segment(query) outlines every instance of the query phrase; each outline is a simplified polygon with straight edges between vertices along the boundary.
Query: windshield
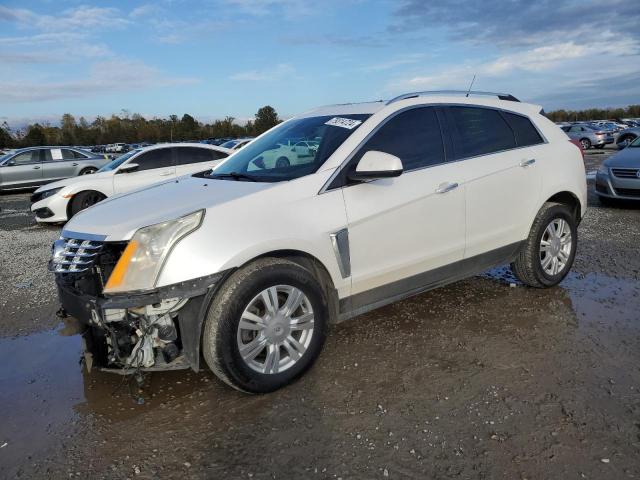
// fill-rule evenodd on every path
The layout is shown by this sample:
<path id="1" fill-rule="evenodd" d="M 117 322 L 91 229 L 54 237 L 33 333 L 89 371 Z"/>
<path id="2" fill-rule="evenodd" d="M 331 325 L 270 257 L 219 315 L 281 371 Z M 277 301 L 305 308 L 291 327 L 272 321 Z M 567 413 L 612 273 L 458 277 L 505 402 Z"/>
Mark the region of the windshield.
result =
<path id="1" fill-rule="evenodd" d="M 8 153 L 10 154 L 5 154 L 1 156 L 0 157 L 0 163 L 1 163 L 9 158 L 14 154 L 12 153 Z"/>
<path id="2" fill-rule="evenodd" d="M 118 167 L 127 160 L 137 153 L 141 151 L 140 149 L 136 149 L 128 152 L 115 159 L 98 170 L 98 172 L 112 171 Z"/>
<path id="3" fill-rule="evenodd" d="M 631 147 L 635 148 L 640 147 L 640 137 L 637 137 L 633 142 L 628 145 L 630 147 Z"/>
<path id="4" fill-rule="evenodd" d="M 339 116 L 323 116 L 295 119 L 285 122 L 259 139 L 252 141 L 207 175 L 210 178 L 272 182 L 292 180 L 315 172 L 330 156 L 370 115 L 366 114 L 356 114 Z"/>

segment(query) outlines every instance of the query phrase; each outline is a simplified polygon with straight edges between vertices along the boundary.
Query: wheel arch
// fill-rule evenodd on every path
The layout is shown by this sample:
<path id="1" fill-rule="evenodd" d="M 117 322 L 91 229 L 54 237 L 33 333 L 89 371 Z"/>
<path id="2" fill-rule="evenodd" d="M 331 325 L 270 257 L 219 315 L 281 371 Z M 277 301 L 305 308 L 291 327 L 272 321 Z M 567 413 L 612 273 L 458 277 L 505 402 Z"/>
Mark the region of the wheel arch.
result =
<path id="1" fill-rule="evenodd" d="M 570 208 L 577 223 L 579 223 L 581 219 L 582 205 L 578 197 L 573 193 L 569 191 L 563 191 L 556 193 L 547 199 L 544 203 L 558 203 L 566 205 Z"/>
<path id="2" fill-rule="evenodd" d="M 74 198 L 80 194 L 88 192 L 95 192 L 99 193 L 105 197 L 105 200 L 109 196 L 103 191 L 99 189 L 93 188 L 86 188 L 88 189 L 83 189 L 73 193 L 68 200 L 66 208 L 67 219 L 71 219 L 72 215 L 71 214 L 71 206 Z"/>

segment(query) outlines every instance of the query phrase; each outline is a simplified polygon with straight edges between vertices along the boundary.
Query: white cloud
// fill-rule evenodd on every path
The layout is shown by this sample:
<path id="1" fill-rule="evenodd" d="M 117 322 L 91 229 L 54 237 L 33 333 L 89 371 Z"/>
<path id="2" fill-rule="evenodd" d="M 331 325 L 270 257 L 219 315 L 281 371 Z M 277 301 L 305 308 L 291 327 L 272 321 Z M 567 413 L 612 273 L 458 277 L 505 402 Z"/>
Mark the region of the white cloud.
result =
<path id="1" fill-rule="evenodd" d="M 80 6 L 74 9 L 68 9 L 56 16 L 39 14 L 27 9 L 12 8 L 0 6 L 0 20 L 16 23 L 19 27 L 24 28 L 46 31 L 72 31 L 75 29 L 87 29 L 92 28 L 111 29 L 129 25 L 129 20 L 121 16 L 119 10 L 111 8 L 84 6 Z"/>
<path id="2" fill-rule="evenodd" d="M 402 55 L 394 59 L 389 60 L 385 62 L 364 66 L 360 69 L 364 71 L 371 72 L 389 70 L 394 69 L 394 68 L 418 63 L 421 61 L 423 61 L 426 55 L 422 53 L 417 53 L 411 54 Z"/>
<path id="3" fill-rule="evenodd" d="M 296 72 L 295 68 L 289 64 L 281 63 L 272 68 L 267 68 L 260 70 L 253 70 L 237 73 L 231 76 L 229 79 L 241 81 L 275 81 L 295 76 Z"/>
<path id="4" fill-rule="evenodd" d="M 294 18 L 303 15 L 309 15 L 314 12 L 313 3 L 306 0 L 224 0 L 227 4 L 234 8 L 236 8 L 245 13 L 256 16 L 261 16 L 277 12 L 282 12 L 288 18 Z"/>

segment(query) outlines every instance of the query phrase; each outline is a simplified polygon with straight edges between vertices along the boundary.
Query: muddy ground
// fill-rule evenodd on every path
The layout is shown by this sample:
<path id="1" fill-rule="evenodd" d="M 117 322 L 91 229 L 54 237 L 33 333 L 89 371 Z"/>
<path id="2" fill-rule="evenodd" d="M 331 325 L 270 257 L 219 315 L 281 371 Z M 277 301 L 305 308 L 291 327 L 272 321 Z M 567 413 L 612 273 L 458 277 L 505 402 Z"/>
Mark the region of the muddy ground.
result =
<path id="1" fill-rule="evenodd" d="M 28 478 L 358 478 L 615 479 L 640 477 L 640 206 L 628 205 L 604 209 L 593 196 L 587 215 L 579 229 L 580 243 L 574 270 L 559 287 L 542 291 L 522 287 L 504 268 L 383 308 L 335 327 L 316 366 L 296 384 L 267 396 L 245 396 L 221 384 L 211 373 L 174 373 L 148 375 L 142 406 L 134 402 L 121 378 L 99 373 L 85 374 L 79 364 L 80 338 L 68 335 L 54 315 L 57 306 L 51 278 L 44 272 L 50 245 L 60 229 L 36 227 L 28 214 L 28 194 L 0 195 L 0 450 L 0 476 Z M 606 154 L 592 154 L 587 158 L 587 170 L 594 169 Z"/>

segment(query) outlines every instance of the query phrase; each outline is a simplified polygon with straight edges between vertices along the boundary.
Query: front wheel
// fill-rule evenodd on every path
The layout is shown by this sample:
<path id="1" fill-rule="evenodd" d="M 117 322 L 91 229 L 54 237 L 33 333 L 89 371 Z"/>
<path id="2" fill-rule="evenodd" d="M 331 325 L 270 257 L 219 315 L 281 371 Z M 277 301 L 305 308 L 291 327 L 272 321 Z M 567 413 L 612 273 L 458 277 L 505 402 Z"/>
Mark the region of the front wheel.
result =
<path id="1" fill-rule="evenodd" d="M 528 286 L 540 288 L 545 288 L 554 286 L 561 282 L 568 273 L 574 261 L 577 244 L 577 232 L 576 219 L 567 205 L 555 203 L 546 203 L 541 209 L 535 219 L 528 236 L 511 266 L 512 271 L 519 280 Z"/>
<path id="2" fill-rule="evenodd" d="M 77 194 L 73 197 L 69 206 L 69 219 L 81 211 L 101 201 L 106 198 L 102 193 L 95 191 L 85 191 Z"/>
<path id="3" fill-rule="evenodd" d="M 580 140 L 580 143 L 583 149 L 584 150 L 588 150 L 592 145 L 591 141 L 588 138 L 584 138 Z"/>
<path id="4" fill-rule="evenodd" d="M 319 355 L 325 340 L 328 326 L 328 308 L 323 289 L 313 275 L 306 269 L 291 261 L 277 258 L 263 258 L 250 264 L 231 275 L 213 299 L 205 321 L 202 345 L 204 359 L 215 375 L 234 388 L 249 393 L 267 393 L 287 385 L 303 374 L 313 363 Z"/>

